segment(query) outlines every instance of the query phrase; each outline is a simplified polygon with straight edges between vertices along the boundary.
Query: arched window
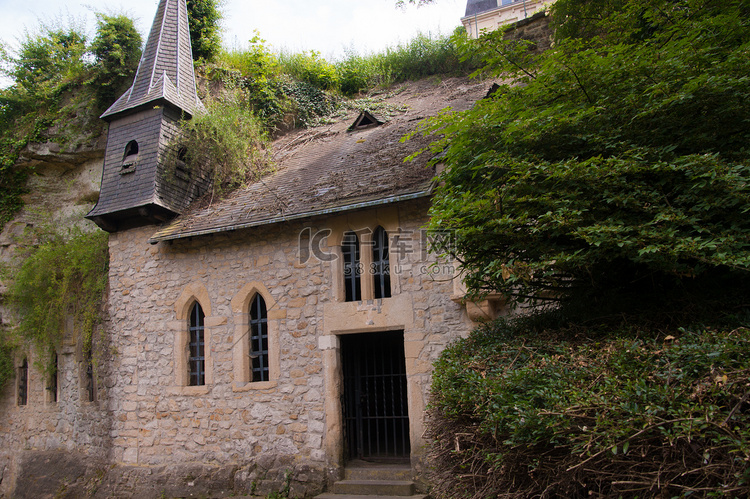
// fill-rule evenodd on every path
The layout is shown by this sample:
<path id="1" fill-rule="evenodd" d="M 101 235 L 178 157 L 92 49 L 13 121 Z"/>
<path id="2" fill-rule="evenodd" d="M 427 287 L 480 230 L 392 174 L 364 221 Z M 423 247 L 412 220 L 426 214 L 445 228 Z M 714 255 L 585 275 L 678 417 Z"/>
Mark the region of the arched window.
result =
<path id="1" fill-rule="evenodd" d="M 26 358 L 24 358 L 22 363 L 18 370 L 18 397 L 17 402 L 19 406 L 24 406 L 27 404 L 28 396 L 28 363 Z"/>
<path id="2" fill-rule="evenodd" d="M 196 301 L 191 310 L 189 320 L 189 357 L 188 361 L 189 379 L 189 385 L 194 386 L 205 385 L 205 334 L 204 321 L 205 317 L 201 307 Z"/>
<path id="3" fill-rule="evenodd" d="M 269 346 L 267 312 L 266 305 L 264 300 L 260 294 L 256 294 L 251 304 L 249 313 L 250 317 L 250 338 L 251 378 L 251 382 L 269 381 Z"/>
<path id="4" fill-rule="evenodd" d="M 356 234 L 350 231 L 344 234 L 342 242 L 342 252 L 344 264 L 345 302 L 361 300 L 361 289 L 360 276 L 361 272 L 360 263 L 360 253 L 359 240 Z"/>
<path id="5" fill-rule="evenodd" d="M 49 384 L 47 388 L 49 393 L 48 400 L 53 403 L 56 403 L 58 400 L 58 383 L 59 385 L 58 377 L 59 361 L 58 354 L 55 352 L 53 360 L 52 372 L 50 373 Z"/>
<path id="6" fill-rule="evenodd" d="M 89 348 L 85 354 L 84 360 L 85 364 L 85 379 L 84 381 L 87 400 L 93 403 L 96 399 L 96 389 L 94 373 L 92 346 Z"/>
<path id="7" fill-rule="evenodd" d="M 187 164 L 187 148 L 183 146 L 178 149 L 176 158 L 175 167 L 175 172 L 178 177 L 188 181 L 190 177 L 190 169 Z"/>
<path id="8" fill-rule="evenodd" d="M 137 141 L 133 140 L 127 143 L 124 153 L 123 158 L 123 164 L 130 164 L 134 163 L 138 156 L 139 148 Z"/>
<path id="9" fill-rule="evenodd" d="M 379 225 L 376 229 L 373 235 L 373 253 L 372 257 L 371 270 L 374 280 L 374 295 L 375 299 L 391 297 L 390 269 L 389 262 L 389 256 L 388 237 L 386 231 Z"/>

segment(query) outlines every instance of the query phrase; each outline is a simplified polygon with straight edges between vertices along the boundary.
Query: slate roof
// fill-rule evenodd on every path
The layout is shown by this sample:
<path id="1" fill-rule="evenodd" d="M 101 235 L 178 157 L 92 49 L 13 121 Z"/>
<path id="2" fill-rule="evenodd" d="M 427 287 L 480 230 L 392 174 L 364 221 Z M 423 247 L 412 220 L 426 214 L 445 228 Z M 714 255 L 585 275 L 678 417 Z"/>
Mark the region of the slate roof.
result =
<path id="1" fill-rule="evenodd" d="M 116 116 L 159 101 L 165 101 L 170 103 L 191 116 L 203 111 L 204 107 L 197 96 L 190 40 L 186 0 L 161 0 L 132 86 L 108 109 L 102 114 L 101 118 L 111 122 Z"/>
<path id="2" fill-rule="evenodd" d="M 399 140 L 408 132 L 414 130 L 422 119 L 436 114 L 443 108 L 466 109 L 485 95 L 490 84 L 454 78 L 437 83 L 431 80 L 405 84 L 383 99 L 390 109 L 402 109 L 389 117 L 384 124 L 360 130 L 346 131 L 361 113 L 355 109 L 335 123 L 288 134 L 274 142 L 272 151 L 277 171 L 211 206 L 189 211 L 165 226 L 152 236 L 150 243 L 240 229 L 396 202 L 430 195 L 433 186 L 434 168 L 427 166 L 430 154 L 422 154 L 415 161 L 403 162 L 404 158 L 433 140 L 421 136 L 406 142 Z"/>
<path id="3" fill-rule="evenodd" d="M 466 17 L 481 13 L 498 8 L 498 0 L 468 0 L 464 17 Z"/>

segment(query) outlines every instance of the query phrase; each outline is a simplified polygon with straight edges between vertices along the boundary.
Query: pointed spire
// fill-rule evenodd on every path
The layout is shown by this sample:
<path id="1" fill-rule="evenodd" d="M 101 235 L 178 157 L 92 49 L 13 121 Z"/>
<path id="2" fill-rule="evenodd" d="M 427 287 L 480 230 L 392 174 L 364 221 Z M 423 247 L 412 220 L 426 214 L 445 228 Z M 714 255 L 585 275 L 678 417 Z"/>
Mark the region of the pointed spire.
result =
<path id="1" fill-rule="evenodd" d="M 115 116 L 158 101 L 166 101 L 191 116 L 205 109 L 197 96 L 188 21 L 186 0 L 161 0 L 132 86 L 100 117 L 110 122 Z"/>

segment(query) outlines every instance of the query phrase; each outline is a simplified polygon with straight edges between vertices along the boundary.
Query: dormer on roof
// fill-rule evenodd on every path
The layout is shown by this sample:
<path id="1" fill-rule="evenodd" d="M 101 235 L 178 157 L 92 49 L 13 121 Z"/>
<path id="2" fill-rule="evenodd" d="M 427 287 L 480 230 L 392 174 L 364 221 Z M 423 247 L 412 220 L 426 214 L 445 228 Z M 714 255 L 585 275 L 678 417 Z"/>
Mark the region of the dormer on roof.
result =
<path id="1" fill-rule="evenodd" d="M 186 0 L 160 0 L 157 11 L 133 84 L 102 116 L 109 124 L 100 195 L 97 204 L 87 217 L 109 232 L 168 221 L 184 210 L 192 200 L 201 195 L 207 186 L 207 180 L 180 167 L 179 148 L 180 122 L 206 110 L 197 95 L 190 39 Z"/>
<path id="2" fill-rule="evenodd" d="M 382 125 L 385 121 L 379 118 L 368 111 L 363 110 L 352 124 L 347 130 L 350 131 L 361 130 L 377 126 Z"/>

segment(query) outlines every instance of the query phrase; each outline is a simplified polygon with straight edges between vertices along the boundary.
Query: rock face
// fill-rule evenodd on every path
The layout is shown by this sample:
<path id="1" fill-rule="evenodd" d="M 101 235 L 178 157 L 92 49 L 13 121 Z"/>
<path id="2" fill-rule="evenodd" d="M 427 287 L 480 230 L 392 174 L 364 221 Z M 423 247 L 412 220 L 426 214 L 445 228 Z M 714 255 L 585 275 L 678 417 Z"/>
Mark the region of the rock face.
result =
<path id="1" fill-rule="evenodd" d="M 58 353 L 58 386 L 54 395 L 50 389 L 50 381 L 36 366 L 34 352 L 25 348 L 28 362 L 28 399 L 26 405 L 17 405 L 17 382 L 11 382 L 3 388 L 0 400 L 0 494 L 6 496 L 13 492 L 14 497 L 52 497 L 64 481 L 85 476 L 91 465 L 106 458 L 109 444 L 110 418 L 102 406 L 86 399 L 85 376 L 81 376 L 84 364 L 77 338 L 71 333 Z M 11 222 L 7 223 L 0 234 L 0 264 L 12 265 L 20 244 L 29 244 L 33 237 L 28 229 L 48 225 L 58 229 L 78 225 L 87 230 L 95 230 L 95 225 L 81 218 L 93 205 L 97 197 L 102 165 L 104 139 L 100 138 L 83 147 L 70 151 L 54 143 L 30 144 L 24 151 L 16 167 L 28 169 L 28 193 L 24 195 L 24 207 Z M 12 327 L 12 316 L 3 304 L 2 295 L 8 288 L 0 281 L 0 316 L 5 327 Z M 18 367 L 23 358 L 17 358 Z"/>
<path id="2" fill-rule="evenodd" d="M 16 248 L 27 227 L 43 224 L 48 224 L 59 227 L 78 225 L 92 229 L 95 225 L 82 218 L 93 206 L 98 198 L 104 152 L 105 137 L 101 137 L 87 146 L 75 148 L 72 152 L 54 142 L 38 143 L 31 143 L 23 151 L 15 168 L 28 170 L 27 192 L 23 197 L 24 209 L 0 231 L 0 263 L 10 263 Z"/>

